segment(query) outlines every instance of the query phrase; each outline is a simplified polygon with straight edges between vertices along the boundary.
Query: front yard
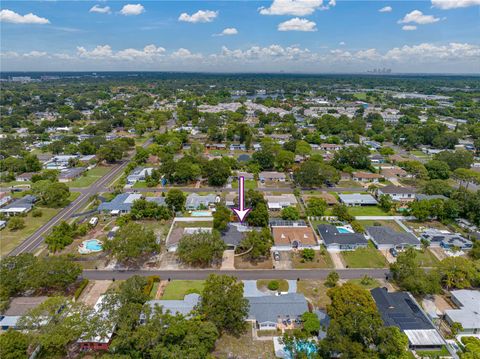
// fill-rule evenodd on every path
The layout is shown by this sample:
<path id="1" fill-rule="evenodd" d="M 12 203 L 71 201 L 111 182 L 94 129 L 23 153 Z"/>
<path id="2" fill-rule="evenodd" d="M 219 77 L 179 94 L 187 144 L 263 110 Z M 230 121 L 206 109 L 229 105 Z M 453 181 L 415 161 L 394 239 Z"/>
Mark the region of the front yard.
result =
<path id="1" fill-rule="evenodd" d="M 297 293 L 303 293 L 309 302 L 311 302 L 316 308 L 325 309 L 328 304 L 330 304 L 330 299 L 326 293 L 329 288 L 324 285 L 324 281 L 316 280 L 301 280 L 297 282 Z"/>
<path id="2" fill-rule="evenodd" d="M 372 242 L 369 242 L 368 247 L 356 249 L 355 251 L 346 251 L 340 252 L 348 268 L 383 268 L 387 267 L 387 263 L 386 259 L 375 247 Z"/>
<path id="3" fill-rule="evenodd" d="M 195 293 L 201 294 L 203 290 L 205 284 L 205 280 L 173 280 L 166 286 L 162 298 L 164 300 L 180 300 L 184 299 L 184 296 L 188 294 Z M 161 278 L 164 280 L 167 278 Z"/>
<path id="4" fill-rule="evenodd" d="M 234 259 L 234 265 L 236 269 L 272 269 L 273 267 L 272 260 L 270 256 L 264 260 L 262 261 L 253 262 L 248 260 L 245 256 L 235 256 Z"/>
<path id="5" fill-rule="evenodd" d="M 332 268 L 333 264 L 330 256 L 327 251 L 315 251 L 315 256 L 312 261 L 308 261 L 304 260 L 300 252 L 292 253 L 292 262 L 293 268 L 298 269 L 322 268 Z"/>
<path id="6" fill-rule="evenodd" d="M 349 207 L 348 210 L 349 213 L 354 216 L 385 216 L 390 215 L 377 206 L 355 206 L 353 207 Z"/>
<path id="7" fill-rule="evenodd" d="M 424 249 L 426 250 L 417 250 L 417 256 L 416 258 L 420 265 L 420 266 L 425 267 L 431 267 L 435 266 L 438 262 L 438 260 L 435 256 L 429 249 Z"/>
<path id="8" fill-rule="evenodd" d="M 82 175 L 73 181 L 65 183 L 72 188 L 82 188 L 91 186 L 95 182 L 99 179 L 107 174 L 111 169 L 110 167 L 102 166 L 97 166 L 92 169 L 87 171 Z"/>
<path id="9" fill-rule="evenodd" d="M 257 181 L 253 180 L 245 180 L 244 183 L 245 189 L 256 189 L 257 187 Z M 232 183 L 232 188 L 234 189 L 238 189 L 238 180 L 233 180 Z"/>

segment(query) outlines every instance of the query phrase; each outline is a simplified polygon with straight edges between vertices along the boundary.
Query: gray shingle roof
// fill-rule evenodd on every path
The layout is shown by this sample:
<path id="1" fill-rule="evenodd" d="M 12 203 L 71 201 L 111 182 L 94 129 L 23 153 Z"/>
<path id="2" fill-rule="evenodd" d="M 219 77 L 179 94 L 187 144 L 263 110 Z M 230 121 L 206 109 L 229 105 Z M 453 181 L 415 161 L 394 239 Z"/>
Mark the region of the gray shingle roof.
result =
<path id="1" fill-rule="evenodd" d="M 290 293 L 288 294 L 280 295 L 278 296 L 270 295 L 254 297 L 247 297 L 250 305 L 248 319 L 255 320 L 260 323 L 269 322 L 277 322 L 279 318 L 284 319 L 288 317 L 291 319 L 296 319 L 308 310 L 307 302 L 304 295 L 296 293 Z"/>
<path id="2" fill-rule="evenodd" d="M 317 226 L 318 231 L 321 237 L 326 245 L 339 244 L 349 244 L 353 245 L 357 244 L 362 245 L 368 244 L 367 240 L 362 234 L 358 233 L 340 233 L 337 228 L 333 225 L 328 225 L 322 224 Z"/>
<path id="3" fill-rule="evenodd" d="M 164 312 L 168 311 L 173 315 L 177 314 L 188 315 L 198 304 L 200 300 L 200 295 L 196 293 L 186 294 L 183 300 L 151 300 L 146 303 L 151 306 L 152 310 L 157 306 L 161 306 Z"/>
<path id="4" fill-rule="evenodd" d="M 366 228 L 366 232 L 370 235 L 375 243 L 379 245 L 383 244 L 404 245 L 418 245 L 420 242 L 413 234 L 405 232 L 398 232 L 389 227 L 385 226 L 371 226 Z"/>

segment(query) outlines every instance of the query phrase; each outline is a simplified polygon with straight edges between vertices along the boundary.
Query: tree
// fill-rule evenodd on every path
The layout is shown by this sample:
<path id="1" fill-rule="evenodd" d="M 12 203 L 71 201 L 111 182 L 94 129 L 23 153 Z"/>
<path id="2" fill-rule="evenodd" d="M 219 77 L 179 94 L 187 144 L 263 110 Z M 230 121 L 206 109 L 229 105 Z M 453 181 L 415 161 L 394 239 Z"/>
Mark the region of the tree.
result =
<path id="1" fill-rule="evenodd" d="M 177 189 L 172 189 L 168 191 L 166 198 L 166 203 L 170 208 L 176 212 L 181 211 L 184 209 L 186 198 L 184 194 L 181 190 Z"/>
<path id="2" fill-rule="evenodd" d="M 252 161 L 258 163 L 262 171 L 263 170 L 273 169 L 275 162 L 275 157 L 272 151 L 268 148 L 263 148 L 259 151 L 256 151 L 252 156 Z"/>
<path id="3" fill-rule="evenodd" d="M 337 283 L 340 278 L 338 273 L 334 271 L 331 271 L 327 276 L 325 283 L 326 286 L 331 287 L 335 287 Z"/>
<path id="4" fill-rule="evenodd" d="M 64 255 L 60 256 L 50 256 L 39 260 L 31 266 L 26 269 L 27 273 L 26 281 L 29 288 L 47 290 L 65 290 L 73 283 L 74 283 L 82 272 L 80 265 L 72 261 L 70 257 Z"/>
<path id="5" fill-rule="evenodd" d="M 467 189 L 468 189 L 470 183 L 480 184 L 480 174 L 473 170 L 469 169 L 461 168 L 457 168 L 459 169 L 454 170 L 452 177 L 456 180 Z"/>
<path id="6" fill-rule="evenodd" d="M 394 326 L 390 326 L 388 327 L 383 327 L 378 330 L 378 336 L 375 342 L 377 346 L 379 354 L 381 358 L 390 359 L 406 359 L 410 358 L 408 350 L 408 338 L 405 334 L 400 331 L 400 329 Z"/>
<path id="7" fill-rule="evenodd" d="M 303 330 L 310 334 L 310 335 L 319 333 L 320 327 L 320 321 L 315 313 L 308 312 L 304 312 L 306 313 L 302 314 L 301 318 L 303 325 Z"/>
<path id="8" fill-rule="evenodd" d="M 472 248 L 469 253 L 470 257 L 474 259 L 475 260 L 479 260 L 480 258 L 480 240 L 476 239 L 478 240 L 473 240 L 473 244 Z"/>
<path id="9" fill-rule="evenodd" d="M 273 238 L 268 228 L 263 228 L 260 232 L 254 231 L 248 232 L 242 240 L 239 245 L 239 249 L 243 252 L 249 251 L 246 255 L 251 259 L 256 260 L 263 257 L 267 256 L 269 254 L 271 246 L 273 245 Z"/>
<path id="10" fill-rule="evenodd" d="M 450 176 L 450 170 L 449 165 L 445 162 L 437 160 L 431 160 L 425 164 L 425 168 L 427 169 L 430 179 L 439 179 L 444 180 L 449 178 Z"/>
<path id="11" fill-rule="evenodd" d="M 266 204 L 262 203 L 258 203 L 255 207 L 253 207 L 249 214 L 247 218 L 247 223 L 252 226 L 259 227 L 264 227 L 268 226 L 269 221 L 269 217 L 268 210 Z"/>
<path id="12" fill-rule="evenodd" d="M 46 237 L 45 242 L 47 244 L 48 248 L 51 252 L 55 252 L 64 248 L 72 243 L 75 236 L 76 235 L 74 226 L 70 226 L 67 222 L 63 221 L 58 225 L 54 226 L 50 234 Z"/>
<path id="13" fill-rule="evenodd" d="M 111 255 L 115 257 L 120 262 L 135 262 L 144 257 L 159 251 L 159 247 L 154 231 L 134 222 L 129 222 L 120 228 L 112 239 L 104 242 L 104 246 L 105 250 L 110 251 Z"/>
<path id="14" fill-rule="evenodd" d="M 441 283 L 449 290 L 453 288 L 460 289 L 469 288 L 480 281 L 480 275 L 472 260 L 462 257 L 447 257 L 437 264 L 436 270 L 440 278 Z"/>
<path id="15" fill-rule="evenodd" d="M 222 205 L 218 205 L 216 208 L 215 212 L 213 214 L 213 228 L 219 231 L 223 231 L 227 229 L 228 225 L 230 222 L 232 211 L 228 208 Z"/>
<path id="16" fill-rule="evenodd" d="M 371 163 L 369 157 L 370 151 L 367 147 L 363 146 L 349 146 L 341 149 L 335 153 L 332 163 L 335 168 L 342 170 L 347 167 L 350 167 L 356 169 L 369 169 Z"/>
<path id="17" fill-rule="evenodd" d="M 307 200 L 307 214 L 310 216 L 316 216 L 318 217 L 323 216 L 328 206 L 325 200 L 321 198 L 312 197 Z"/>
<path id="18" fill-rule="evenodd" d="M 130 211 L 130 215 L 135 219 L 140 219 L 147 218 L 161 220 L 167 220 L 172 218 L 172 210 L 163 205 L 160 205 L 152 201 L 148 201 L 144 199 L 139 199 L 134 201 Z"/>
<path id="19" fill-rule="evenodd" d="M 125 146 L 121 142 L 115 141 L 109 141 L 104 145 L 97 150 L 96 156 L 100 162 L 105 161 L 109 163 L 114 163 L 121 160 L 124 155 Z"/>
<path id="20" fill-rule="evenodd" d="M 28 335 L 16 330 L 9 329 L 0 335 L 0 357 L 3 359 L 19 359 L 28 358 L 27 351 L 29 346 L 30 340 Z"/>
<path id="21" fill-rule="evenodd" d="M 294 179 L 296 183 L 303 187 L 319 187 L 325 183 L 334 183 L 338 182 L 340 178 L 339 173 L 335 168 L 329 165 L 323 163 L 314 159 L 308 159 L 307 161 L 303 162 L 300 166 L 294 173 Z"/>
<path id="22" fill-rule="evenodd" d="M 178 244 L 177 253 L 178 256 L 181 261 L 187 264 L 195 266 L 206 266 L 211 264 L 212 262 L 221 260 L 223 253 L 226 248 L 225 244 L 220 237 L 219 232 L 215 231 L 211 233 L 205 232 L 201 232 L 189 235 L 183 236 Z"/>
<path id="23" fill-rule="evenodd" d="M 458 150 L 454 151 L 443 151 L 435 155 L 433 159 L 447 163 L 447 164 L 452 172 L 459 168 L 466 168 L 466 169 L 470 168 L 473 162 L 474 158 L 473 154 L 471 152 L 464 150 Z"/>
<path id="24" fill-rule="evenodd" d="M 349 213 L 348 212 L 348 207 L 344 204 L 337 204 L 333 207 L 332 214 L 335 216 L 341 221 L 345 221 L 350 222 L 354 220 L 354 217 Z"/>
<path id="25" fill-rule="evenodd" d="M 395 263 L 390 265 L 390 269 L 393 276 L 393 279 L 399 287 L 403 290 L 409 291 L 413 294 L 429 294 L 438 293 L 440 290 L 440 281 L 437 273 L 433 272 L 428 273 L 420 267 L 420 263 L 418 259 L 417 251 L 413 248 L 408 248 L 407 250 L 399 254 Z"/>
<path id="26" fill-rule="evenodd" d="M 209 161 L 205 164 L 204 173 L 207 178 L 208 176 L 208 184 L 212 186 L 222 186 L 226 184 L 228 179 L 231 174 L 231 168 L 225 160 L 221 159 L 214 159 Z"/>
<path id="27" fill-rule="evenodd" d="M 282 209 L 281 214 L 282 219 L 285 220 L 298 220 L 300 216 L 298 209 L 295 207 L 290 207 L 292 206 Z"/>
<path id="28" fill-rule="evenodd" d="M 379 198 L 379 204 L 380 208 L 384 210 L 385 212 L 389 212 L 392 208 L 394 205 L 392 198 L 388 195 L 386 194 L 382 194 Z"/>
<path id="29" fill-rule="evenodd" d="M 21 229 L 25 228 L 25 221 L 23 218 L 19 217 L 12 217 L 8 222 L 8 226 L 6 227 L 12 231 L 20 230 Z"/>
<path id="30" fill-rule="evenodd" d="M 244 332 L 246 327 L 245 320 L 247 318 L 249 305 L 248 301 L 243 295 L 243 282 L 238 282 L 236 278 L 231 276 L 211 274 L 206 280 L 199 307 L 199 312 L 205 316 L 205 318 L 215 324 L 219 332 L 226 332 L 234 335 L 238 335 Z"/>
<path id="31" fill-rule="evenodd" d="M 64 206 L 68 203 L 68 199 L 70 195 L 69 187 L 64 183 L 53 182 L 49 180 L 41 180 L 32 184 L 32 190 L 34 194 L 38 196 L 41 203 L 46 206 L 55 208 Z"/>

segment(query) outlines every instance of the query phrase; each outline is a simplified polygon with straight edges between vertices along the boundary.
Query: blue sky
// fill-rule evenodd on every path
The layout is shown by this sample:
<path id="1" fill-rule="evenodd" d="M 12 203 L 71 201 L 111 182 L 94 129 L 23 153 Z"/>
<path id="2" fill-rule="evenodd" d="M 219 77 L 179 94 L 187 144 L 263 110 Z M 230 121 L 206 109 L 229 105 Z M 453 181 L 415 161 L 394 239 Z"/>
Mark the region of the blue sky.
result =
<path id="1" fill-rule="evenodd" d="M 73 70 L 134 70 L 312 72 L 363 72 L 378 67 L 388 67 L 397 72 L 441 72 L 480 73 L 480 0 L 383 1 L 287 0 L 254 1 L 2 1 L 0 13 L 1 27 L 1 71 L 18 70 L 49 70 L 54 71 Z"/>

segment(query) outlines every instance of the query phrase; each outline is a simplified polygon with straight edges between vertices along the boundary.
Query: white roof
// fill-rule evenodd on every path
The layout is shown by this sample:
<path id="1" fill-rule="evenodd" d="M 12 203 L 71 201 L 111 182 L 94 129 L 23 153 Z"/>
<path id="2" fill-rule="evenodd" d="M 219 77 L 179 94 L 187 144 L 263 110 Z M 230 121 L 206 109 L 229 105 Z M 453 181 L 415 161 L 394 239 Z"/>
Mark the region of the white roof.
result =
<path id="1" fill-rule="evenodd" d="M 462 305 L 460 309 L 445 310 L 445 313 L 450 319 L 453 322 L 459 322 L 464 329 L 471 329 L 480 328 L 480 291 L 472 290 L 456 290 L 451 292 L 453 298 Z"/>
<path id="2" fill-rule="evenodd" d="M 132 203 L 136 200 L 137 200 L 141 199 L 142 195 L 140 194 L 131 194 L 125 199 L 124 203 Z"/>
<path id="3" fill-rule="evenodd" d="M 409 342 L 412 346 L 419 346 L 444 345 L 445 343 L 443 339 L 438 332 L 434 329 L 423 329 L 421 330 L 404 330 L 404 333 L 408 336 Z"/>

